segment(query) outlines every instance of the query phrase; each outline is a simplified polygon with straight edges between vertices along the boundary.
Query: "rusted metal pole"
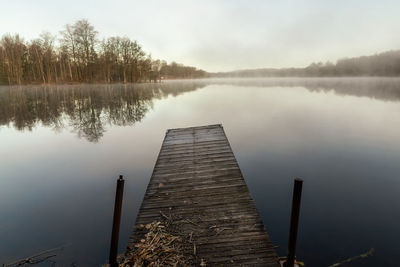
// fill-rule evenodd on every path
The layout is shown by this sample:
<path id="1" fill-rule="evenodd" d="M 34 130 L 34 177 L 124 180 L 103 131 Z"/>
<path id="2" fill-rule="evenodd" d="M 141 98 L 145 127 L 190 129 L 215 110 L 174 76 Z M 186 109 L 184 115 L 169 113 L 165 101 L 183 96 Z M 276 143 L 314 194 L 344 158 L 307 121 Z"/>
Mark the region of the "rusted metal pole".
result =
<path id="1" fill-rule="evenodd" d="M 296 178 L 294 182 L 294 186 L 292 204 L 290 227 L 288 246 L 288 256 L 285 265 L 285 267 L 294 267 L 295 262 L 296 246 L 298 230 L 299 217 L 300 213 L 300 208 L 302 188 L 303 180 L 298 178 Z"/>
<path id="2" fill-rule="evenodd" d="M 120 224 L 122 205 L 123 196 L 124 184 L 124 180 L 122 175 L 120 175 L 118 180 L 117 181 L 117 187 L 116 192 L 114 209 L 113 222 L 110 248 L 109 263 L 111 267 L 117 267 L 118 265 L 117 261 L 118 245 L 119 238 Z"/>

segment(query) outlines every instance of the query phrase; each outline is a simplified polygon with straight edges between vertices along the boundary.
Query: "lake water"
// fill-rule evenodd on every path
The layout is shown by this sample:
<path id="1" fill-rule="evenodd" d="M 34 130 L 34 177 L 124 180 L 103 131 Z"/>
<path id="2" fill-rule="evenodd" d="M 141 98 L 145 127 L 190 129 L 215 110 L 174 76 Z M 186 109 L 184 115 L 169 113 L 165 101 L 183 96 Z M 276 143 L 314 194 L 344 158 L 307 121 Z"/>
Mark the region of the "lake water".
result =
<path id="1" fill-rule="evenodd" d="M 0 265 L 47 249 L 64 246 L 53 260 L 60 266 L 99 266 L 107 261 L 108 255 L 116 177 L 122 173 L 126 178 L 120 241 L 121 253 L 126 244 L 159 151 L 166 129 L 222 123 L 268 232 L 280 256 L 286 255 L 293 179 L 298 176 L 304 179 L 297 257 L 308 266 L 327 266 L 375 248 L 374 256 L 356 260 L 348 266 L 399 266 L 400 208 L 400 78 L 363 78 L 283 79 L 258 79 L 171 81 L 158 84 L 118 85 L 75 85 L 51 86 L 0 87 Z M 41 266 L 51 266 L 48 262 Z"/>

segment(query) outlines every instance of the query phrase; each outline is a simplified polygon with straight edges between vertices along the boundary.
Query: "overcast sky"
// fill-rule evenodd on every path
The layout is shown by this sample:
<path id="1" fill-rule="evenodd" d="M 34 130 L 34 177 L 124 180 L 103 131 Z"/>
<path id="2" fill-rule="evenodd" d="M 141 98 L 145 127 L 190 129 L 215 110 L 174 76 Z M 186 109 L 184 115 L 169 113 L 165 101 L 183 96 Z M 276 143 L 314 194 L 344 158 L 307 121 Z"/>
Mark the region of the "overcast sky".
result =
<path id="1" fill-rule="evenodd" d="M 270 67 L 303 67 L 314 61 L 333 61 L 348 56 L 368 55 L 389 50 L 400 49 L 400 1 L 373 0 L 291 0 L 248 0 L 244 1 L 226 0 L 203 0 L 183 1 L 165 0 L 161 1 L 147 0 L 107 0 L 86 1 L 82 0 L 0 0 L 0 35 L 7 33 L 18 33 L 28 40 L 37 37 L 43 30 L 56 34 L 67 24 L 83 18 L 88 19 L 96 28 L 102 38 L 116 35 L 129 37 L 138 41 L 153 57 L 195 66 L 210 71 L 227 71 L 236 69 Z"/>

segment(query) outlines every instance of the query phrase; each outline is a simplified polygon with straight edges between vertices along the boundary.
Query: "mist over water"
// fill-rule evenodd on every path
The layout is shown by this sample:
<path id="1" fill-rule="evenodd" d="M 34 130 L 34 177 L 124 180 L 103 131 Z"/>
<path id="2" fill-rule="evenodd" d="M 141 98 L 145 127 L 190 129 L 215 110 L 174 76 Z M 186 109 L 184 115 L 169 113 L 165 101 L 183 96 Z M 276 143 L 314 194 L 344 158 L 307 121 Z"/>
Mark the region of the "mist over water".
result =
<path id="1" fill-rule="evenodd" d="M 122 253 L 132 227 L 166 130 L 172 128 L 222 123 L 265 226 L 274 244 L 279 245 L 278 252 L 283 257 L 286 253 L 292 184 L 294 177 L 304 178 L 303 195 L 297 256 L 309 266 L 327 266 L 375 248 L 376 252 L 374 256 L 356 261 L 350 266 L 397 266 L 400 208 L 398 204 L 400 200 L 400 78 L 275 78 L 271 79 L 227 79 L 180 81 L 170 81 L 157 84 L 113 85 L 81 85 L 0 87 L 0 264 L 28 256 L 45 249 L 67 245 L 55 259 L 60 265 L 97 266 L 107 261 L 111 226 L 115 180 L 120 173 L 126 177 L 120 247 Z"/>

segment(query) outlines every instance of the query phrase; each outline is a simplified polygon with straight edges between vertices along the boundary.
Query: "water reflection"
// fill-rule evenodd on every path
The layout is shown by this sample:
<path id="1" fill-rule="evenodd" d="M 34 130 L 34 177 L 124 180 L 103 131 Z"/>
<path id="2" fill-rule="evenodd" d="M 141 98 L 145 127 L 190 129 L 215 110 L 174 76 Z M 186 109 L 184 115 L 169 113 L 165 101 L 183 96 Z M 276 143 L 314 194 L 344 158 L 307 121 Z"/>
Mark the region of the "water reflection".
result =
<path id="1" fill-rule="evenodd" d="M 203 80 L 203 83 L 209 83 L 225 85 L 249 86 L 258 87 L 303 87 L 312 92 L 324 92 L 326 93 L 332 91 L 336 94 L 371 98 L 386 101 L 400 101 L 400 78 L 377 78 L 373 77 L 357 78 L 350 77 L 346 78 L 275 78 L 247 79 L 243 78 L 233 79 L 216 79 L 211 81 Z"/>
<path id="2" fill-rule="evenodd" d="M 0 125 L 12 125 L 19 130 L 31 130 L 39 124 L 52 128 L 56 131 L 68 127 L 80 137 L 84 138 L 91 142 L 98 142 L 106 130 L 106 124 L 123 126 L 132 125 L 142 120 L 147 112 L 152 108 L 152 100 L 166 97 L 170 95 L 176 96 L 184 92 L 192 91 L 204 86 L 204 84 L 174 82 L 175 83 L 127 85 L 94 85 L 62 86 L 6 87 L 0 88 Z"/>
<path id="3" fill-rule="evenodd" d="M 126 126 L 140 122 L 153 106 L 153 99 L 161 99 L 171 95 L 176 96 L 185 92 L 193 91 L 211 84 L 244 86 L 249 87 L 303 87 L 312 92 L 323 92 L 327 93 L 331 91 L 337 94 L 372 98 L 387 101 L 400 101 L 400 78 L 315 78 L 311 79 L 299 78 L 269 78 L 267 79 L 211 79 L 195 80 L 190 82 L 174 81 L 155 84 L 121 85 L 83 85 L 45 86 L 0 87 L 0 125 L 11 125 L 19 130 L 31 130 L 39 124 L 52 128 L 57 131 L 68 127 L 80 137 L 84 138 L 91 142 L 98 142 L 106 130 L 106 124 Z"/>

